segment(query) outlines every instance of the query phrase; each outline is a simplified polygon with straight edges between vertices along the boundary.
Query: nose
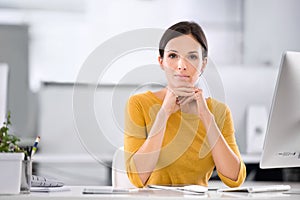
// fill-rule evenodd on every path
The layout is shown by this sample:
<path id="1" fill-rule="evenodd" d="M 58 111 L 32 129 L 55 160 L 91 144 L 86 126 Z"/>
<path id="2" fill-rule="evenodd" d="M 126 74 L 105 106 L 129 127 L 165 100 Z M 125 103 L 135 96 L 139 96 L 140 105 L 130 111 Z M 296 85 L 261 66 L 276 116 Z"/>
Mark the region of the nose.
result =
<path id="1" fill-rule="evenodd" d="M 186 70 L 187 69 L 186 64 L 183 58 L 180 58 L 178 62 L 178 70 Z"/>

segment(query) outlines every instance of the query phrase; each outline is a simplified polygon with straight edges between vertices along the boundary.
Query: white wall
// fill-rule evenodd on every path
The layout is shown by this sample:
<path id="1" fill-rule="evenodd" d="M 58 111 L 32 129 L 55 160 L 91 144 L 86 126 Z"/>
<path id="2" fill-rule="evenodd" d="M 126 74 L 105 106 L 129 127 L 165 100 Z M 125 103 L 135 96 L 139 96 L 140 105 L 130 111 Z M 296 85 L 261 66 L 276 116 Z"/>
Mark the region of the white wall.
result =
<path id="1" fill-rule="evenodd" d="M 300 15 L 299 9 L 300 7 L 300 1 L 296 0 L 264 0 L 260 1 L 246 0 L 244 7 L 245 8 L 244 17 L 244 64 L 267 64 L 273 66 L 279 66 L 281 57 L 283 52 L 289 50 L 300 51 L 300 21 L 299 23 Z"/>
<path id="2" fill-rule="evenodd" d="M 244 67 L 236 66 L 226 66 L 219 68 L 221 79 L 222 77 L 225 92 L 226 96 L 225 98 L 225 102 L 231 109 L 235 127 L 235 131 L 237 142 L 239 146 L 242 153 L 247 153 L 247 145 L 251 145 L 251 141 L 247 141 L 247 117 L 247 111 L 250 106 L 262 106 L 266 108 L 267 112 L 269 112 L 271 105 L 276 82 L 277 77 L 278 73 L 278 69 L 273 67 L 260 65 L 249 65 Z M 257 118 L 261 118 L 263 116 L 257 116 Z"/>

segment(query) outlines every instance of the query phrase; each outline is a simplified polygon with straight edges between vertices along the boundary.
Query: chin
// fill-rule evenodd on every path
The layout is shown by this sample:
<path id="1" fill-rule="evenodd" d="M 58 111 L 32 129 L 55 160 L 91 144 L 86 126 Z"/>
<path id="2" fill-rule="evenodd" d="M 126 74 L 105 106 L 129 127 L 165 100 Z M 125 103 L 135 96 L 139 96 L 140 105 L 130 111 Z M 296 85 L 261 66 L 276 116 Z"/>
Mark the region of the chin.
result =
<path id="1" fill-rule="evenodd" d="M 191 85 L 195 86 L 194 85 L 195 83 L 190 82 L 192 81 L 186 81 L 172 80 L 173 81 L 169 81 L 168 84 L 169 85 L 172 87 L 176 87 L 174 88 L 178 87 L 181 87 Z"/>

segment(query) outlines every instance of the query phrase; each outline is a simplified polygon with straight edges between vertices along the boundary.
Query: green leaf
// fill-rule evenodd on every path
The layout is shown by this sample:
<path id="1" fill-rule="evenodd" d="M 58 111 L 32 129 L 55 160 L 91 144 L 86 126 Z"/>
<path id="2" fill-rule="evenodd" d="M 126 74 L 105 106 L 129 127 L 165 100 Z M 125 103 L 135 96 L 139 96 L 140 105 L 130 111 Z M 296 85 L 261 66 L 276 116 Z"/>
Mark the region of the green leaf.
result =
<path id="1" fill-rule="evenodd" d="M 8 112 L 6 122 L 4 122 L 2 127 L 0 129 L 0 152 L 24 152 L 24 150 L 19 147 L 17 143 L 21 140 L 16 136 L 11 134 L 9 134 L 9 125 L 11 125 L 11 123 L 10 119 L 11 115 L 10 112 Z"/>

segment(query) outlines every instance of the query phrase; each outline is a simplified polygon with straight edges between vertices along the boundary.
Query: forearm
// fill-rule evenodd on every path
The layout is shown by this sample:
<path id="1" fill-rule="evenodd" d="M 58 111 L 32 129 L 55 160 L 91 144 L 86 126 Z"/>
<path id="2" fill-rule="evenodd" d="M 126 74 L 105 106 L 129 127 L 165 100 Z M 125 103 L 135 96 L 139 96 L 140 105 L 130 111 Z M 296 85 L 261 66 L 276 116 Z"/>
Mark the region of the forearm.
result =
<path id="1" fill-rule="evenodd" d="M 217 170 L 223 175 L 234 181 L 236 181 L 238 178 L 239 173 L 240 169 L 240 161 L 239 159 L 230 148 L 223 137 L 219 137 L 219 138 L 215 146 L 214 146 L 212 151 L 213 159 L 215 163 Z"/>
<path id="2" fill-rule="evenodd" d="M 167 121 L 169 116 L 161 109 L 158 113 L 148 136 L 145 142 L 135 154 L 133 157 L 136 168 L 137 171 L 143 183 L 144 184 L 147 180 L 155 168 L 156 164 L 158 160 L 163 139 Z"/>
<path id="3" fill-rule="evenodd" d="M 207 139 L 209 144 L 212 151 L 213 160 L 214 160 L 217 170 L 223 175 L 234 181 L 238 179 L 238 177 L 240 169 L 240 161 L 237 155 L 235 154 L 227 143 L 220 131 L 215 121 L 213 116 L 205 118 L 206 125 L 205 125 L 207 132 Z"/>

